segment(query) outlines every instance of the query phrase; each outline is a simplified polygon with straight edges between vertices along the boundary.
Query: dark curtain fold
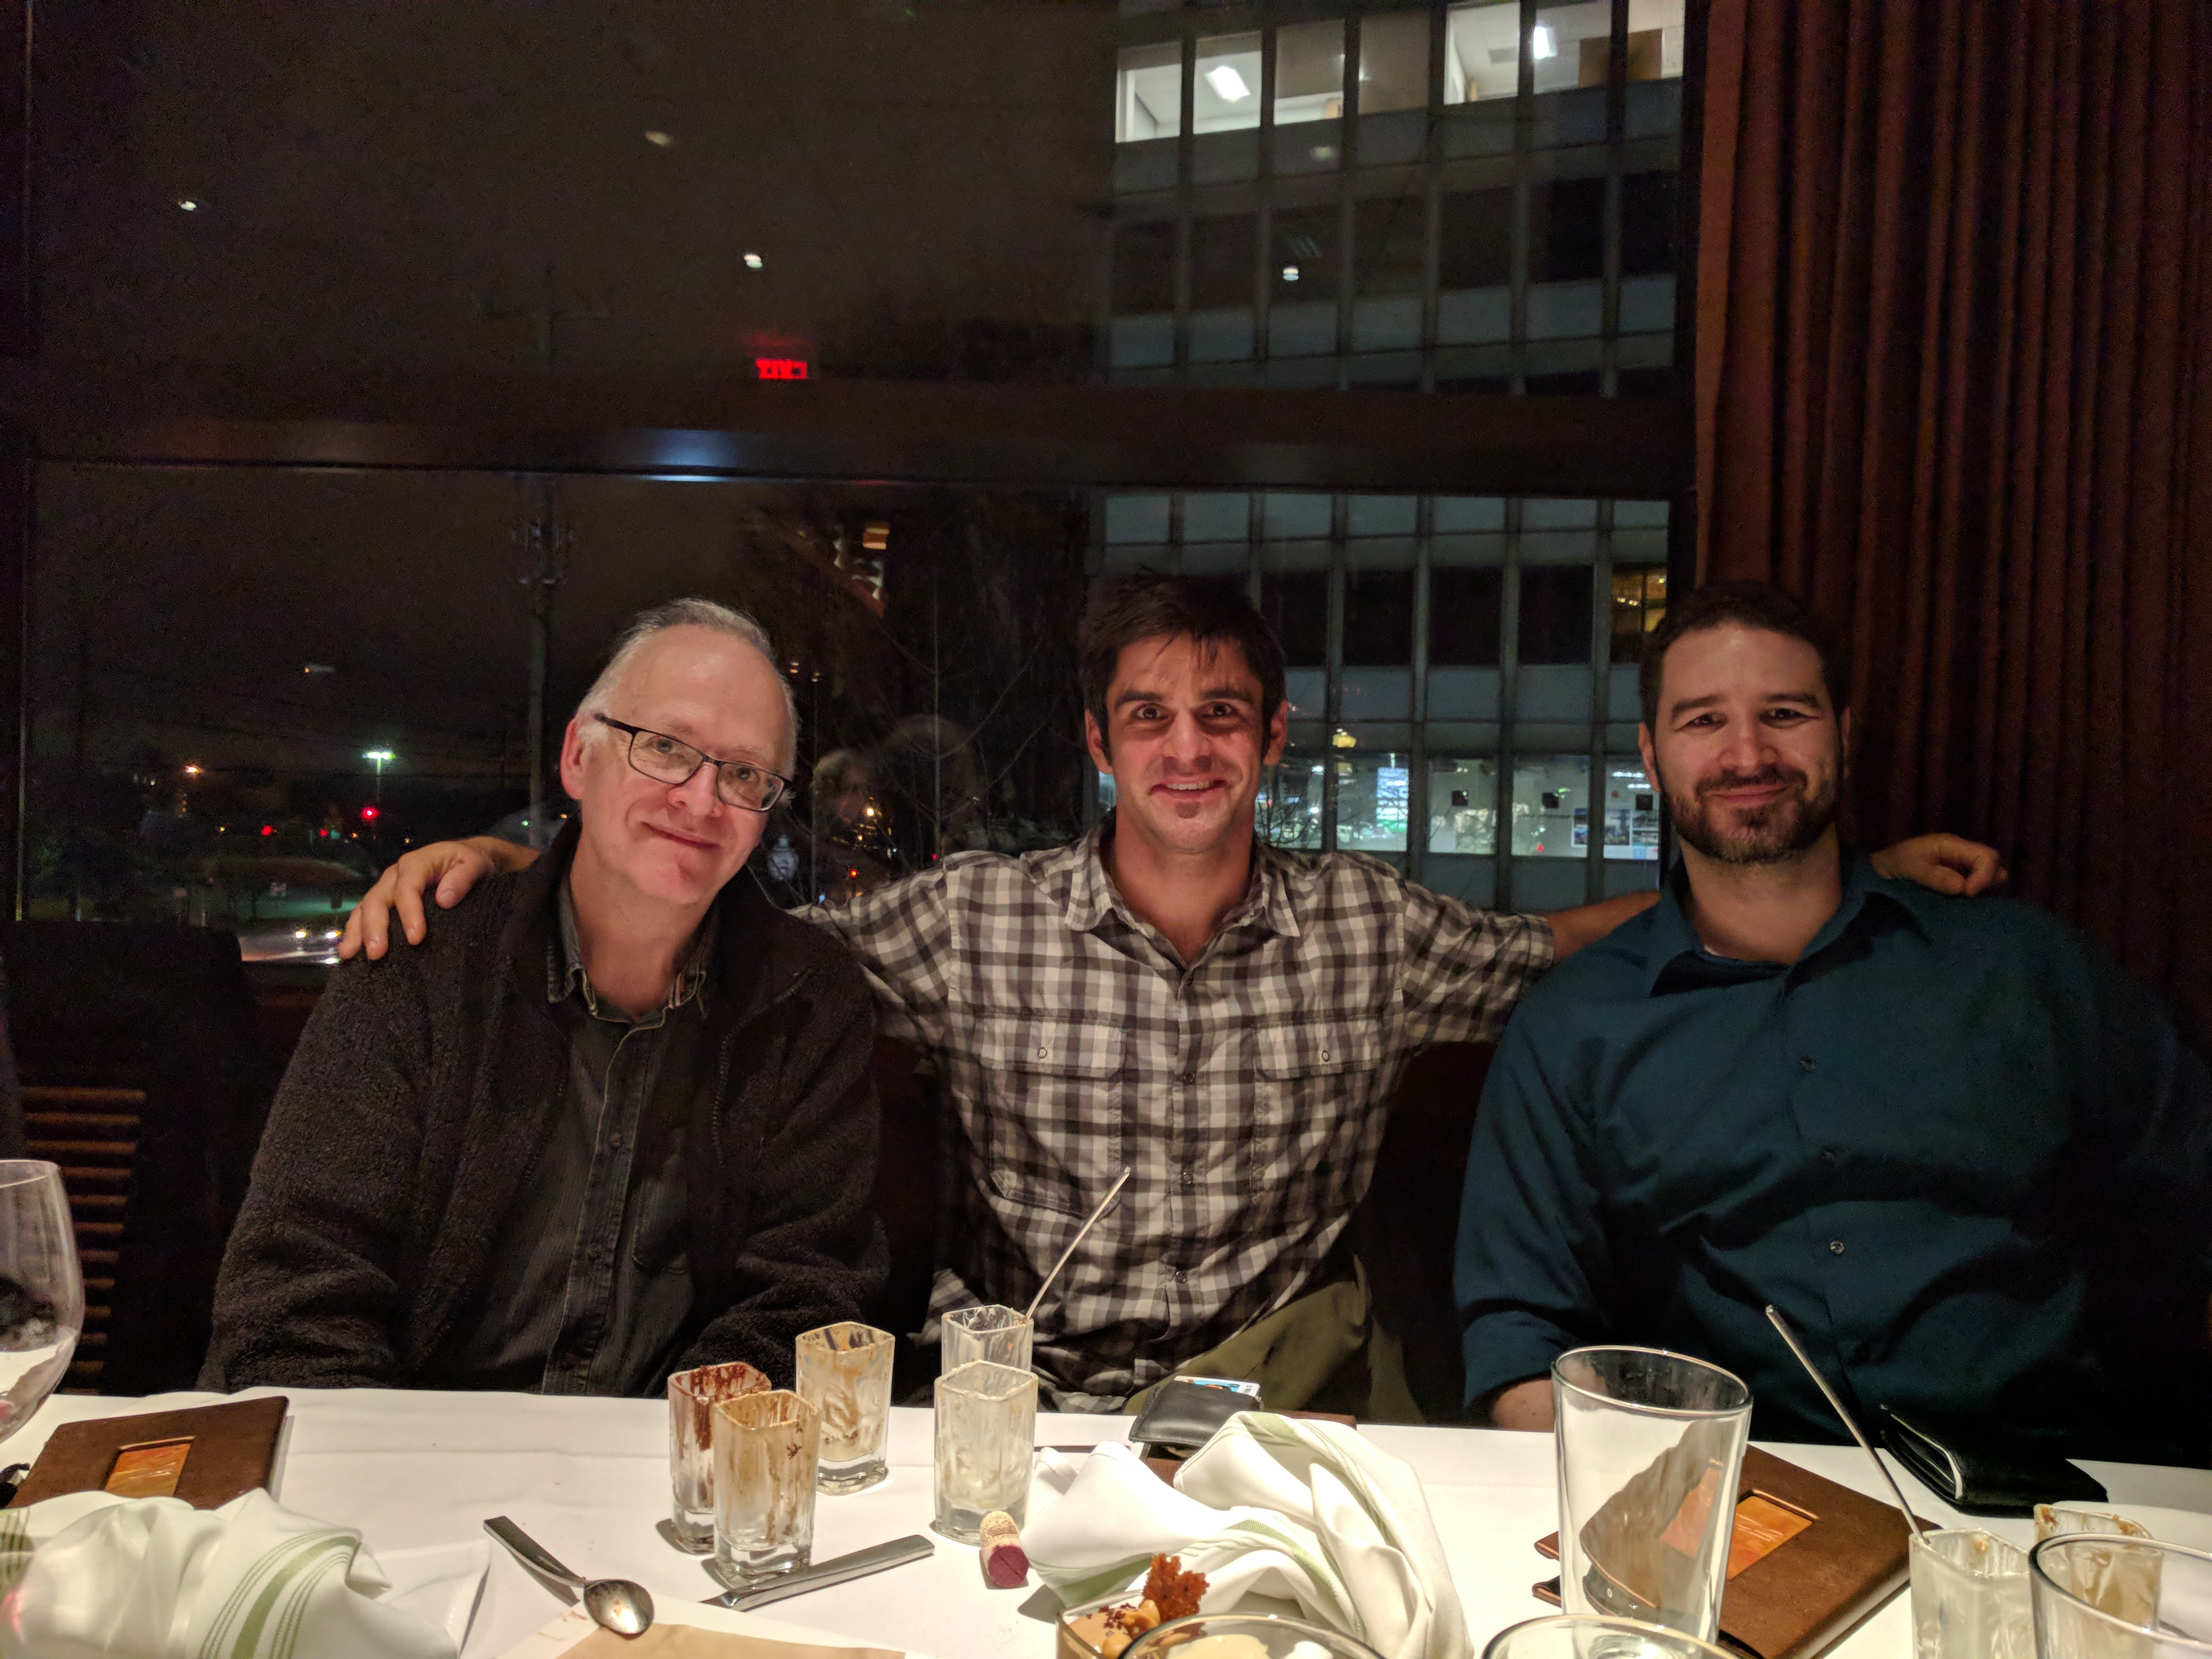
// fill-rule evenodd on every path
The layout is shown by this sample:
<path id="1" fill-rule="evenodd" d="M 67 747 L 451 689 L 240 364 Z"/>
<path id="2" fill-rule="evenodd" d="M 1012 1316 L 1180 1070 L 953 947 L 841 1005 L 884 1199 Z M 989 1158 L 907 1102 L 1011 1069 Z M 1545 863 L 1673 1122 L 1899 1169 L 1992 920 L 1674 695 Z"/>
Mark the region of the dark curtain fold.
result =
<path id="1" fill-rule="evenodd" d="M 1857 827 L 1875 842 L 1943 827 L 2005 849 L 2019 890 L 2069 917 L 2168 997 L 2200 1053 L 2212 1048 L 2212 8 L 2200 0 L 1710 0 L 1697 342 L 1700 576 L 1765 577 L 1800 592 L 1855 641 Z"/>

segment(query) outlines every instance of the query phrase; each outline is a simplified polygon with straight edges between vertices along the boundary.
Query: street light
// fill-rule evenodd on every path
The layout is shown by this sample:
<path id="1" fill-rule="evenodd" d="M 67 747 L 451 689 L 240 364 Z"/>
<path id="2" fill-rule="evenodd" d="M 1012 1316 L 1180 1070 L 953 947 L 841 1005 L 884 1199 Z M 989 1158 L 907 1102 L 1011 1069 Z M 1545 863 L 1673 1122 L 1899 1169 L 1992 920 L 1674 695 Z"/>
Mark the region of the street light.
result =
<path id="1" fill-rule="evenodd" d="M 375 799 L 380 807 L 381 798 L 381 778 L 385 765 L 395 760 L 397 756 L 389 750 L 380 749 L 364 751 L 362 757 L 374 764 L 376 770 Z"/>

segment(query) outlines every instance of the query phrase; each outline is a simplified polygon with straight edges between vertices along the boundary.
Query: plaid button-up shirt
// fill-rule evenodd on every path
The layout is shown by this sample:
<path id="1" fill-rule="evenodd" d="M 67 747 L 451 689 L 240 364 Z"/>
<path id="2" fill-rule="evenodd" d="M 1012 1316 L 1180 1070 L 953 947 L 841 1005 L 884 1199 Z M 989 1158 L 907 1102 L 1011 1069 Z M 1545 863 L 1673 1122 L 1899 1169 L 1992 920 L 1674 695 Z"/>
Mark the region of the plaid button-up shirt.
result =
<path id="1" fill-rule="evenodd" d="M 1123 1167 L 1133 1178 L 1038 1309 L 1035 1360 L 1064 1406 L 1109 1405 L 1292 1299 L 1308 1285 L 1368 1188 L 1385 1125 L 1385 1104 L 1410 1056 L 1437 1041 L 1495 1041 L 1522 991 L 1553 961 L 1552 928 L 1540 918 L 1484 913 L 1420 887 L 1379 860 L 1357 854 L 1307 854 L 1256 845 L 1248 895 L 1190 965 L 1121 901 L 1101 860 L 1103 825 L 1073 845 L 1018 857 L 974 852 L 816 915 L 840 932 L 877 990 L 879 1031 L 915 1042 L 933 1059 L 957 1133 L 935 1311 L 986 1300 L 1020 1308 Z"/>

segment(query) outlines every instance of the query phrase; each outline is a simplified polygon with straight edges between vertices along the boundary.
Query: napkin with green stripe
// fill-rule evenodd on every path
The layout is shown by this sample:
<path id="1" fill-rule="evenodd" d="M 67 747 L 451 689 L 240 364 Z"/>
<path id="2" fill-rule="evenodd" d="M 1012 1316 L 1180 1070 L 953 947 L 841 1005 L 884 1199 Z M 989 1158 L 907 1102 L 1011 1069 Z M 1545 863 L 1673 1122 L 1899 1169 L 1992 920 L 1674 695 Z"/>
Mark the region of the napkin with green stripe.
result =
<path id="1" fill-rule="evenodd" d="M 392 1583 L 355 1531 L 283 1510 L 265 1491 L 255 1490 L 216 1510 L 201 1511 L 176 1498 L 124 1499 L 104 1492 L 74 1493 L 0 1515 L 0 1656 L 35 1656 L 35 1659 L 455 1659 L 459 1643 L 448 1631 L 383 1599 Z"/>

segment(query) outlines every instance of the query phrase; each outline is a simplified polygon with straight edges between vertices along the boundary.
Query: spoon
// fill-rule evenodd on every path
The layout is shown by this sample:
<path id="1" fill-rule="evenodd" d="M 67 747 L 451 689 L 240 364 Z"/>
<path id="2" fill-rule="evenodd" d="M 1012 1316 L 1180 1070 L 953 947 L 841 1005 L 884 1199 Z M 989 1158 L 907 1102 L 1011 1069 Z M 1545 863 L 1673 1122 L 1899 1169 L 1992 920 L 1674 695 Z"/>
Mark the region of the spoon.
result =
<path id="1" fill-rule="evenodd" d="M 580 1589 L 585 1608 L 596 1623 L 619 1634 L 634 1636 L 641 1633 L 653 1623 L 654 1609 L 651 1595 L 641 1585 L 623 1579 L 586 1579 L 557 1561 L 511 1520 L 501 1516 L 484 1522 L 486 1530 L 532 1571 Z"/>
<path id="2" fill-rule="evenodd" d="M 1765 1316 L 1881 1474 L 1906 1522 L 1909 1535 L 1925 1530 L 1924 1525 L 1913 1512 L 1890 1470 L 1876 1453 L 1869 1438 L 1838 1394 L 1802 1346 L 1794 1331 L 1777 1307 L 1769 1304 L 1765 1310 Z"/>

